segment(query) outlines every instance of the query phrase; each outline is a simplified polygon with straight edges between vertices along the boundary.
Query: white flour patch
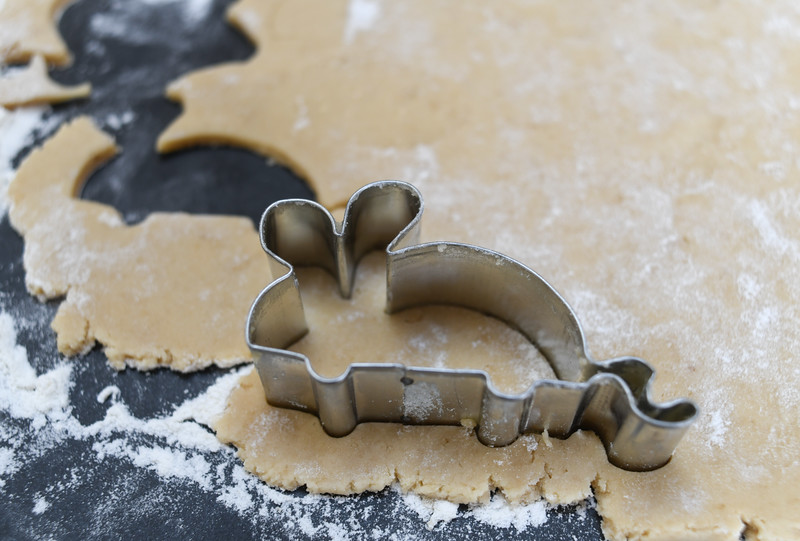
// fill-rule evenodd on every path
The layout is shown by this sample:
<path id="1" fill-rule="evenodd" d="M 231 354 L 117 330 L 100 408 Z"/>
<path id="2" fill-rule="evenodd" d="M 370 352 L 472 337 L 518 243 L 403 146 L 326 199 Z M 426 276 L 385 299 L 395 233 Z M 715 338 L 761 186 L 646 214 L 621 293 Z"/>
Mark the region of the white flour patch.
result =
<path id="1" fill-rule="evenodd" d="M 757 200 L 748 201 L 747 208 L 749 216 L 761 239 L 765 251 L 779 256 L 790 255 L 794 261 L 800 259 L 799 253 L 800 253 L 797 242 L 786 236 L 770 218 L 770 213 L 765 204 Z"/>
<path id="2" fill-rule="evenodd" d="M 38 496 L 34 500 L 34 506 L 32 510 L 34 514 L 39 515 L 43 514 L 49 507 L 50 505 L 44 497 Z"/>
<path id="3" fill-rule="evenodd" d="M 432 530 L 439 524 L 443 522 L 448 522 L 457 516 L 458 512 L 458 505 L 445 501 L 430 499 L 411 493 L 402 494 L 405 504 L 421 518 L 426 524 L 427 530 Z"/>
<path id="4" fill-rule="evenodd" d="M 47 417 L 60 420 L 69 406 L 69 391 L 71 386 L 69 365 L 61 364 L 43 375 L 38 375 L 28 362 L 26 350 L 16 343 L 16 331 L 11 316 L 4 312 L 0 316 L 0 409 L 9 413 L 12 417 L 30 419 L 34 427 L 41 427 L 48 423 Z"/>
<path id="5" fill-rule="evenodd" d="M 371 0 L 351 0 L 348 7 L 348 16 L 343 39 L 345 43 L 351 43 L 358 33 L 370 30 L 377 20 L 380 14 L 381 7 L 377 1 Z"/>
<path id="6" fill-rule="evenodd" d="M 521 532 L 530 527 L 538 527 L 547 522 L 547 511 L 549 507 L 545 500 L 526 505 L 513 505 L 508 503 L 502 495 L 496 493 L 487 504 L 470 506 L 465 514 L 480 522 L 499 528 L 508 529 L 513 527 L 517 532 Z M 405 504 L 421 518 L 426 524 L 427 529 L 432 530 L 439 524 L 449 522 L 458 516 L 458 505 L 449 502 L 427 498 L 411 493 L 400 494 Z M 583 510 L 579 517 L 586 516 Z"/>
<path id="7" fill-rule="evenodd" d="M 435 415 L 441 415 L 443 407 L 442 399 L 438 387 L 432 383 L 422 382 L 416 382 L 405 387 L 403 399 L 403 411 L 404 415 L 412 419 L 423 419 Z"/>
<path id="8" fill-rule="evenodd" d="M 6 484 L 4 478 L 12 474 L 16 469 L 15 455 L 12 449 L 5 447 L 0 447 L 0 489 Z"/>
<path id="9" fill-rule="evenodd" d="M 109 129 L 115 132 L 128 125 L 135 119 L 135 115 L 133 111 L 129 110 L 121 113 L 111 113 L 104 118 L 102 123 L 104 127 Z"/>
<path id="10" fill-rule="evenodd" d="M 104 388 L 97 396 L 97 402 L 102 403 L 106 402 L 112 396 L 115 400 L 119 398 L 120 394 L 120 389 L 116 386 L 112 385 Z"/>
<path id="11" fill-rule="evenodd" d="M 211 13 L 213 5 L 213 0 L 116 0 L 104 11 L 100 11 L 91 16 L 89 24 L 92 35 L 98 38 L 109 38 L 132 44 L 143 45 L 166 41 L 170 38 L 164 31 L 165 26 L 158 24 L 153 24 L 153 20 L 147 18 L 147 10 L 143 7 L 170 7 L 177 11 L 176 15 L 180 17 L 191 25 L 200 26 Z"/>
<path id="12" fill-rule="evenodd" d="M 708 420 L 705 425 L 706 433 L 708 434 L 707 439 L 709 446 L 722 447 L 726 442 L 726 434 L 728 431 L 730 425 L 730 421 L 724 417 L 722 412 L 718 410 L 713 410 L 708 413 L 707 418 Z"/>
<path id="13" fill-rule="evenodd" d="M 501 528 L 513 528 L 520 532 L 531 526 L 540 526 L 547 521 L 547 504 L 542 501 L 527 505 L 510 505 L 501 495 L 495 494 L 487 505 L 474 508 L 471 513 L 479 521 Z"/>
<path id="14" fill-rule="evenodd" d="M 297 116 L 295 122 L 293 126 L 293 131 L 296 132 L 303 130 L 309 127 L 311 123 L 308 114 L 308 109 L 304 99 L 301 95 L 296 98 Z"/>

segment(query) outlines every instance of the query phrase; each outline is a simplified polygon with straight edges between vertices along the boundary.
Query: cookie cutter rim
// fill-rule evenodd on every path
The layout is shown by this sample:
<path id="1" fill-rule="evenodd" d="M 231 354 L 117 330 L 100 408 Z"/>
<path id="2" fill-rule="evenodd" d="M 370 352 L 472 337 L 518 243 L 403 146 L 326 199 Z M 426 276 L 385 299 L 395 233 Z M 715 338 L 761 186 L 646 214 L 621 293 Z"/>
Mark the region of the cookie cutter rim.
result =
<path id="1" fill-rule="evenodd" d="M 324 430 L 331 436 L 346 436 L 361 422 L 400 422 L 406 424 L 475 425 L 480 442 L 491 447 L 511 444 L 520 434 L 537 432 L 564 439 L 580 428 L 595 431 L 604 444 L 610 462 L 623 469 L 641 471 L 656 469 L 667 463 L 682 436 L 697 416 L 697 406 L 685 398 L 658 404 L 649 399 L 650 386 L 655 372 L 645 361 L 631 356 L 595 362 L 588 353 L 581 324 L 566 301 L 535 271 L 505 255 L 473 245 L 446 241 L 418 243 L 424 203 L 416 187 L 401 181 L 379 181 L 361 188 L 348 201 L 342 222 L 336 221 L 328 210 L 313 201 L 293 198 L 272 203 L 261 217 L 260 236 L 274 278 L 255 299 L 248 316 L 246 337 L 269 404 L 317 414 Z M 341 297 L 351 296 L 356 266 L 366 252 L 385 247 L 387 276 L 387 313 L 428 304 L 449 304 L 469 308 L 497 318 L 521 332 L 544 355 L 559 379 L 537 379 L 521 394 L 498 391 L 487 372 L 480 370 L 442 369 L 378 363 L 353 363 L 337 378 L 320 377 L 306 356 L 285 349 L 309 332 L 293 265 L 323 267 L 337 280 Z"/>

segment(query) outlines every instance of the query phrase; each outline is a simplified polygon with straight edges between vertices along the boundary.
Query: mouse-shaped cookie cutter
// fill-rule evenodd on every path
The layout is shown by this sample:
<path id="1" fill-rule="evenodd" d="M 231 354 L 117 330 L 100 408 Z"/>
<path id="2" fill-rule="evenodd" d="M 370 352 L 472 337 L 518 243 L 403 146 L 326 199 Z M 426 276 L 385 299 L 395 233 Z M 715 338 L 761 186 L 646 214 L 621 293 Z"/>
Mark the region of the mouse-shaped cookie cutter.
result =
<path id="1" fill-rule="evenodd" d="M 249 313 L 246 335 L 269 404 L 316 414 L 328 435 L 345 436 L 363 421 L 476 426 L 478 439 L 487 446 L 503 446 L 514 442 L 520 434 L 537 432 L 564 439 L 580 428 L 592 430 L 603 440 L 610 463 L 628 470 L 653 470 L 668 462 L 678 442 L 698 414 L 695 404 L 685 399 L 657 405 L 649 399 L 649 387 L 655 371 L 643 360 L 627 356 L 597 363 L 589 356 L 580 324 L 566 301 L 537 273 L 513 259 L 481 247 L 451 242 L 418 243 L 423 203 L 418 189 L 404 182 L 384 181 L 367 185 L 350 198 L 341 224 L 321 205 L 308 200 L 288 199 L 272 204 L 263 215 L 259 230 L 274 279 L 256 298 Z M 350 297 L 357 263 L 367 251 L 386 248 L 387 313 L 421 305 L 438 304 L 463 306 L 498 318 L 525 335 L 548 360 L 559 380 L 537 380 L 524 392 L 515 395 L 498 391 L 484 371 L 408 367 L 402 364 L 354 363 L 340 376 L 326 379 L 315 372 L 307 356 L 286 349 L 308 332 L 299 287 L 292 265 L 323 267 L 337 280 L 342 297 Z"/>

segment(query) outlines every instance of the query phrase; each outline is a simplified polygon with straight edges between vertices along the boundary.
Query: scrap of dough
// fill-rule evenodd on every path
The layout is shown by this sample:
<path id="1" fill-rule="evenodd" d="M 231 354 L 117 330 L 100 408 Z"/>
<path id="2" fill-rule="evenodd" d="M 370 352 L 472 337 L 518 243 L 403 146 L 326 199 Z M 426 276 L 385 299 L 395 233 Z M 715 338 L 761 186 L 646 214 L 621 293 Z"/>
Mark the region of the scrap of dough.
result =
<path id="1" fill-rule="evenodd" d="M 64 297 L 52 325 L 57 335 L 58 350 L 69 356 L 85 352 L 98 342 L 104 345 L 110 364 L 119 370 L 129 365 L 144 370 L 166 365 L 178 371 L 195 371 L 210 365 L 229 366 L 251 360 L 243 335 L 243 326 L 250 303 L 271 276 L 250 219 L 242 217 L 218 217 L 156 212 L 139 224 L 127 227 L 118 212 L 109 206 L 75 198 L 82 183 L 93 170 L 117 151 L 112 140 L 84 117 L 66 125 L 23 162 L 9 188 L 9 216 L 13 227 L 25 237 L 24 263 L 28 290 L 43 299 Z"/>
<path id="2" fill-rule="evenodd" d="M 596 475 L 564 479 L 572 487 L 556 495 L 542 484 L 544 496 L 585 494 L 592 478 L 605 533 L 612 538 L 738 539 L 743 530 L 749 538 L 792 539 L 800 538 L 800 434 L 795 417 L 800 408 L 800 329 L 800 286 L 795 271 L 800 263 L 800 172 L 797 158 L 800 135 L 800 16 L 793 1 L 762 3 L 680 2 L 506 2 L 488 5 L 446 1 L 374 2 L 371 18 L 352 25 L 347 2 L 245 0 L 231 8 L 230 19 L 258 45 L 257 55 L 246 62 L 206 68 L 172 83 L 168 95 L 183 102 L 185 111 L 159 139 L 162 151 L 199 143 L 238 143 L 287 162 L 312 183 L 322 203 L 338 205 L 364 182 L 391 177 L 417 182 L 426 198 L 425 238 L 463 240 L 503 251 L 530 265 L 552 281 L 580 315 L 596 358 L 635 353 L 656 367 L 655 397 L 689 396 L 699 404 L 702 416 L 682 441 L 671 464 L 650 474 L 631 473 L 608 467 L 603 456 L 588 462 L 583 441 L 554 442 L 555 454 L 540 445 L 529 468 L 552 473 L 551 481 L 590 462 Z M 360 427 L 352 437 L 336 440 L 313 437 L 315 418 L 265 408 L 252 375 L 233 397 L 224 437 L 237 442 L 249 468 L 279 485 L 306 483 L 313 489 L 344 492 L 385 485 L 398 465 L 380 459 L 397 442 L 397 426 Z M 440 449 L 425 444 L 416 453 L 419 475 L 403 485 L 461 500 L 483 495 L 483 472 L 495 472 L 471 453 L 507 458 L 509 451 L 465 446 Z M 360 445 L 371 429 L 387 433 L 377 448 Z M 513 493 L 521 481 L 500 476 L 492 483 Z M 522 467 L 514 472 L 528 486 L 541 476 Z M 449 430 L 457 437 L 458 429 L 429 429 L 436 442 Z"/>
<path id="3" fill-rule="evenodd" d="M 0 78 L 0 105 L 10 108 L 45 103 L 59 103 L 89 96 L 92 86 L 88 83 L 75 86 L 63 86 L 51 80 L 48 75 L 45 61 L 42 56 L 37 54 L 33 58 L 28 66 L 6 74 Z"/>
<path id="4" fill-rule="evenodd" d="M 71 59 L 69 52 L 58 32 L 54 23 L 60 14 L 73 0 L 3 0 L 0 4 L 0 63 L 26 63 L 36 54 L 41 54 L 52 65 L 67 65 Z"/>

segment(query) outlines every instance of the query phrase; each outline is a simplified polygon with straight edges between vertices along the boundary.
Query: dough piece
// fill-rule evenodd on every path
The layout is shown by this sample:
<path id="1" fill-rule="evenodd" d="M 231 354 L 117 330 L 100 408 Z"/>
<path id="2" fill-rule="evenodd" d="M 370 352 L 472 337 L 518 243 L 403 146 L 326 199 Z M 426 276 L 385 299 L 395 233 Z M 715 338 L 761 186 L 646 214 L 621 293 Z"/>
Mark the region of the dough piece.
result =
<path id="1" fill-rule="evenodd" d="M 203 69 L 170 85 L 169 95 L 185 104 L 185 112 L 159 139 L 162 151 L 200 143 L 238 143 L 285 161 L 310 180 L 324 204 L 338 205 L 366 181 L 394 177 L 418 183 L 426 199 L 425 238 L 466 241 L 500 250 L 536 268 L 575 306 L 596 358 L 632 353 L 647 359 L 656 369 L 655 397 L 689 396 L 698 402 L 702 414 L 666 467 L 646 475 L 610 468 L 601 452 L 591 461 L 584 450 L 591 435 L 536 448 L 531 464 L 516 469 L 512 480 L 472 455 L 507 458 L 512 451 L 440 444 L 449 430 L 455 442 L 460 429 L 413 429 L 420 446 L 406 453 L 421 461 L 406 468 L 382 458 L 399 443 L 396 426 L 361 427 L 349 439 L 314 439 L 315 418 L 265 408 L 252 375 L 232 398 L 223 437 L 237 442 L 248 467 L 279 485 L 308 484 L 312 490 L 344 492 L 382 486 L 400 472 L 402 485 L 460 500 L 483 497 L 488 478 L 515 497 L 540 492 L 555 500 L 586 493 L 592 479 L 606 534 L 612 538 L 738 539 L 743 530 L 750 538 L 785 539 L 800 538 L 800 468 L 797 463 L 800 435 L 795 416 L 800 409 L 799 317 L 800 214 L 797 151 L 800 134 L 800 40 L 790 29 L 800 27 L 793 1 L 752 4 L 681 2 L 635 3 L 515 2 L 487 5 L 456 2 L 286 1 L 245 0 L 232 8 L 230 19 L 259 45 L 257 54 L 247 62 Z M 555 493 L 543 482 L 525 491 L 541 477 L 534 471 L 546 471 L 568 488 Z M 359 444 L 372 430 L 385 432 L 377 447 Z M 595 473 L 573 477 L 561 473 L 589 465 Z"/>
<path id="2" fill-rule="evenodd" d="M 44 58 L 40 55 L 35 55 L 28 66 L 6 74 L 0 78 L 0 105 L 10 108 L 45 103 L 59 103 L 89 96 L 91 89 L 91 85 L 87 83 L 72 87 L 64 86 L 54 82 L 48 77 L 46 64 Z"/>
<path id="3" fill-rule="evenodd" d="M 58 336 L 58 350 L 69 356 L 85 352 L 98 342 L 103 344 L 111 365 L 120 370 L 127 365 L 146 370 L 164 365 L 179 371 L 194 371 L 211 365 L 230 366 L 251 359 L 242 334 L 249 305 L 270 277 L 266 260 L 250 220 L 243 217 L 218 217 L 155 213 L 135 226 L 126 226 L 117 211 L 105 205 L 74 198 L 83 180 L 98 166 L 116 152 L 112 140 L 84 117 L 66 125 L 24 161 L 9 188 L 10 222 L 25 238 L 24 262 L 27 288 L 42 299 L 64 297 L 52 325 Z"/>
<path id="4" fill-rule="evenodd" d="M 61 66 L 69 64 L 71 57 L 53 22 L 73 0 L 4 0 L 0 5 L 0 63 L 27 63 L 35 54 L 42 54 L 49 64 Z"/>

